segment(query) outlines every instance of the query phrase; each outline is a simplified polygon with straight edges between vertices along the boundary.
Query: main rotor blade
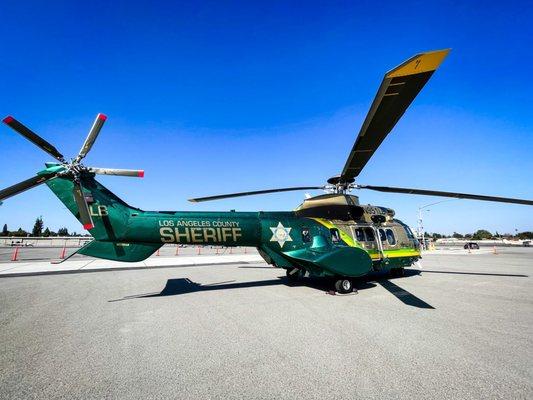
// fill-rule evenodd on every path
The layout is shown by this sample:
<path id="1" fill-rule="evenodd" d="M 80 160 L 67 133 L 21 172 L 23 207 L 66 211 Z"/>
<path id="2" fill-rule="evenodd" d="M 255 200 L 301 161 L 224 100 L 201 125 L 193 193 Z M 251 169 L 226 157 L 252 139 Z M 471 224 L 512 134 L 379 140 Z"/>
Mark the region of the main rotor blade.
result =
<path id="1" fill-rule="evenodd" d="M 43 150 L 61 162 L 64 162 L 64 156 L 51 144 L 42 138 L 27 127 L 11 116 L 8 116 L 3 119 L 4 123 L 20 134 Z"/>
<path id="2" fill-rule="evenodd" d="M 91 167 L 90 166 L 89 171 L 100 175 L 113 175 L 117 176 L 138 177 L 144 177 L 144 170 L 136 170 L 122 169 L 100 168 L 95 167 Z"/>
<path id="3" fill-rule="evenodd" d="M 488 201 L 529 205 L 533 205 L 533 200 L 518 199 L 483 195 L 470 194 L 451 192 L 438 191 L 418 189 L 406 188 L 365 185 L 357 185 L 356 188 L 373 190 L 383 192 L 399 193 L 446 197 L 450 197 L 460 199 L 468 199 Z"/>
<path id="4" fill-rule="evenodd" d="M 297 187 L 285 188 L 273 189 L 254 191 L 233 193 L 229 194 L 219 195 L 204 197 L 190 199 L 187 201 L 194 202 L 201 202 L 206 201 L 217 200 L 236 197 L 255 195 L 273 193 L 279 192 L 296 191 L 303 190 L 322 189 L 326 188 L 323 186 L 308 186 L 304 187 Z"/>
<path id="5" fill-rule="evenodd" d="M 83 225 L 83 228 L 87 230 L 94 228 L 94 226 L 87 202 L 85 198 L 81 184 L 78 182 L 74 182 L 73 194 L 77 205 L 80 216 L 80 219 Z"/>
<path id="6" fill-rule="evenodd" d="M 2 190 L 0 190 L 0 201 L 4 200 L 15 195 L 39 185 L 56 176 L 57 174 L 53 173 L 48 175 L 38 175 L 18 183 Z"/>
<path id="7" fill-rule="evenodd" d="M 373 154 L 401 117 L 447 55 L 451 49 L 441 50 L 417 54 L 386 74 L 380 86 L 341 174 L 340 181 L 347 182 L 358 176 Z"/>
<path id="8" fill-rule="evenodd" d="M 103 125 L 107 118 L 103 113 L 99 113 L 96 117 L 94 122 L 84 143 L 81 149 L 77 158 L 78 162 L 85 157 L 92 147 L 99 133 L 103 126 Z"/>

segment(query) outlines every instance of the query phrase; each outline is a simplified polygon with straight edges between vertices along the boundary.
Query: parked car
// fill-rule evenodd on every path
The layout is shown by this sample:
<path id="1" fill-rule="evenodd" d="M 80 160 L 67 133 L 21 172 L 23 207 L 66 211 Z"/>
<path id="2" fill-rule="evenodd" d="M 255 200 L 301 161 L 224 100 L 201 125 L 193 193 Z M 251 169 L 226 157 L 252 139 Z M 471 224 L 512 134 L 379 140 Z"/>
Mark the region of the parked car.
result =
<path id="1" fill-rule="evenodd" d="M 33 244 L 29 243 L 25 243 L 21 241 L 11 241 L 10 246 L 15 247 L 33 247 Z"/>
<path id="2" fill-rule="evenodd" d="M 464 249 L 479 249 L 479 245 L 477 243 L 473 242 L 469 242 L 464 245 Z"/>

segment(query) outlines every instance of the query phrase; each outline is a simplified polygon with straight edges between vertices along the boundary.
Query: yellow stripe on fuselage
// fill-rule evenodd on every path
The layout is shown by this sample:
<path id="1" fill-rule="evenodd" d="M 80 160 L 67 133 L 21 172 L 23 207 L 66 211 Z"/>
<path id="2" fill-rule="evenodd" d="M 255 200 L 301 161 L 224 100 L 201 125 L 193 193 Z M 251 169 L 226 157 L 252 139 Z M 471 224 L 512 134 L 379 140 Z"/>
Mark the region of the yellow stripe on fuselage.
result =
<path id="1" fill-rule="evenodd" d="M 361 247 L 358 243 L 354 241 L 352 237 L 347 234 L 341 229 L 336 226 L 328 220 L 319 218 L 311 218 L 321 224 L 327 228 L 330 229 L 334 228 L 338 230 L 340 234 L 341 238 L 348 246 L 353 247 Z"/>
<path id="2" fill-rule="evenodd" d="M 384 250 L 384 255 L 388 258 L 413 257 L 420 257 L 421 253 L 418 251 L 413 249 L 405 248 L 404 249 Z M 376 259 L 380 259 L 381 257 L 378 251 L 371 251 L 373 252 L 369 252 L 370 257 L 374 260 Z"/>

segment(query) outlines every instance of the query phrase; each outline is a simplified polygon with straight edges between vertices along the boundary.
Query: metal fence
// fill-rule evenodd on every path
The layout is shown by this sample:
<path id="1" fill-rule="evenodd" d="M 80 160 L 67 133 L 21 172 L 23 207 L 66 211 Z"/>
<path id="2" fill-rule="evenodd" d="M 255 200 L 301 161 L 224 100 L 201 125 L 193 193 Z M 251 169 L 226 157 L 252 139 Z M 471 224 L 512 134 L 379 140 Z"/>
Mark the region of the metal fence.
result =
<path id="1" fill-rule="evenodd" d="M 65 238 L 55 237 L 53 238 L 2 238 L 0 242 L 0 262 L 21 261 L 45 261 L 62 259 L 68 257 L 93 238 L 81 237 L 71 237 Z M 165 244 L 151 256 L 154 257 L 167 257 L 221 255 L 242 254 L 257 254 L 257 249 L 248 247 L 228 247 L 208 245 L 193 246 L 189 245 Z M 86 256 L 75 255 L 74 259 L 84 258 Z"/>
<path id="2" fill-rule="evenodd" d="M 0 246 L 9 246 L 32 247 L 80 247 L 93 240 L 93 237 L 0 237 Z"/>

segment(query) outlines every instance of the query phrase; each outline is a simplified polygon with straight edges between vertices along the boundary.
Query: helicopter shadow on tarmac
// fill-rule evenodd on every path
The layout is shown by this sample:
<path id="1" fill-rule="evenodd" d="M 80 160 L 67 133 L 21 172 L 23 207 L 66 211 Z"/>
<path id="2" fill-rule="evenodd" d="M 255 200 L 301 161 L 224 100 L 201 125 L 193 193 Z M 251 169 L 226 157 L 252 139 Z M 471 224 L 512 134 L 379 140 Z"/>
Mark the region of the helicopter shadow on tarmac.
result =
<path id="1" fill-rule="evenodd" d="M 376 282 L 399 300 L 406 305 L 418 308 L 429 309 L 434 309 L 433 306 L 406 290 L 392 282 L 393 279 L 397 279 L 401 280 L 400 277 L 394 278 L 383 276 L 378 276 L 375 282 Z M 413 276 L 420 275 L 421 271 L 417 270 L 406 270 L 404 275 L 402 278 L 407 278 Z"/>
<path id="2" fill-rule="evenodd" d="M 210 284 L 202 284 L 192 281 L 187 278 L 168 279 L 164 288 L 159 292 L 146 293 L 128 296 L 119 299 L 109 300 L 111 302 L 144 298 L 152 298 L 181 295 L 190 293 L 206 291 L 235 289 L 282 285 L 291 286 L 304 286 L 318 290 L 327 293 L 331 293 L 331 283 L 323 279 L 311 279 L 307 278 L 297 282 L 290 282 L 285 276 L 281 276 L 276 279 L 246 282 L 227 281 Z M 378 284 L 405 304 L 416 308 L 435 309 L 431 305 L 404 289 L 392 282 L 391 280 L 401 278 L 393 278 L 383 274 L 377 275 L 378 274 L 354 280 L 354 286 L 357 291 L 375 288 Z M 420 274 L 420 270 L 406 270 L 403 279 Z"/>

